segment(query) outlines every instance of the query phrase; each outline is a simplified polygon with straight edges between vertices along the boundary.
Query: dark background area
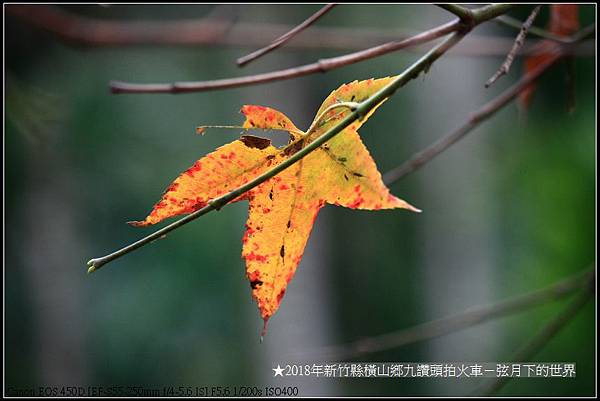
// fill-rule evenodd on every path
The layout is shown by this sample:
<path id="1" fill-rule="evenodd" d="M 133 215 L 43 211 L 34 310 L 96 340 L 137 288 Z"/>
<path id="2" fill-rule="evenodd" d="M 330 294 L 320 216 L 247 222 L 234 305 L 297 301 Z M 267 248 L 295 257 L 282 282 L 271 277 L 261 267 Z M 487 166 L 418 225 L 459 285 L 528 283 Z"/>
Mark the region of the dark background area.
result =
<path id="1" fill-rule="evenodd" d="M 301 396 L 345 396 L 467 395 L 481 381 L 441 379 L 339 379 L 273 378 L 273 366 L 295 363 L 319 363 L 319 349 L 398 330 L 541 288 L 595 265 L 595 54 L 576 58 L 576 110 L 570 114 L 566 111 L 565 66 L 560 63 L 541 79 L 529 111 L 520 110 L 514 102 L 424 168 L 390 186 L 392 193 L 424 210 L 421 215 L 402 210 L 367 212 L 327 206 L 318 216 L 303 259 L 262 344 L 258 342 L 262 323 L 245 275 L 240 246 L 248 207 L 245 201 L 212 213 L 109 265 L 93 275 L 86 275 L 86 262 L 138 239 L 154 230 L 129 227 L 124 222 L 143 218 L 170 182 L 197 159 L 239 135 L 239 131 L 210 130 L 203 136 L 194 135 L 198 124 L 241 124 L 240 106 L 248 103 L 269 106 L 285 112 L 300 128 L 306 129 L 323 99 L 343 82 L 398 74 L 422 53 L 418 50 L 401 51 L 319 75 L 242 88 L 182 95 L 112 95 L 108 89 L 108 81 L 159 82 L 215 79 L 275 70 L 345 53 L 352 49 L 303 49 L 289 44 L 240 70 L 234 60 L 258 48 L 254 45 L 90 47 L 67 44 L 5 12 L 5 390 L 45 386 L 240 386 L 297 385 Z M 389 170 L 463 122 L 468 115 L 522 76 L 522 59 L 517 59 L 510 73 L 488 90 L 483 85 L 503 61 L 503 55 L 465 55 L 468 44 L 437 61 L 429 72 L 401 89 L 380 108 L 361 129 L 361 135 L 382 173 Z M 505 362 L 569 302 L 563 299 L 435 339 L 350 358 L 351 362 Z M 577 363 L 576 379 L 514 379 L 498 394 L 509 396 L 592 396 L 595 392 L 595 298 L 533 358 L 537 361 Z M 338 5 L 314 26 L 416 33 L 452 19 L 448 13 L 431 5 Z M 160 21 L 204 17 L 216 11 L 212 5 L 140 5 L 90 6 L 62 6 L 71 13 L 100 19 Z M 218 11 L 247 24 L 297 24 L 318 9 L 316 5 L 237 5 Z M 516 31 L 489 21 L 471 34 L 475 37 L 502 37 L 510 44 Z M 595 22 L 595 5 L 580 6 L 581 26 Z M 524 20 L 532 7 L 520 6 L 510 14 Z M 543 27 L 549 16 L 545 6 L 536 23 Z"/>

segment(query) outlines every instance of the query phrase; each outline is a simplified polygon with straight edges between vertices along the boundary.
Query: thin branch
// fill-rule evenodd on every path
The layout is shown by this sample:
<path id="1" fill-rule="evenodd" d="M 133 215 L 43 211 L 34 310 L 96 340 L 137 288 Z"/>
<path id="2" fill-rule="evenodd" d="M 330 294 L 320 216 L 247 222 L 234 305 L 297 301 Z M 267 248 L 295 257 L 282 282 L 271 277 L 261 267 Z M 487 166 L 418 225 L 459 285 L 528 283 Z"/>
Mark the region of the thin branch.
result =
<path id="1" fill-rule="evenodd" d="M 276 39 L 270 44 L 247 55 L 237 59 L 237 64 L 241 67 L 281 46 L 315 22 L 332 9 L 337 4 L 331 3 L 326 5 L 319 10 L 299 25 L 293 29 Z"/>
<path id="2" fill-rule="evenodd" d="M 592 274 L 585 282 L 582 290 L 575 299 L 571 302 L 532 338 L 517 351 L 510 360 L 516 362 L 521 362 L 530 361 L 567 325 L 588 302 L 594 294 L 594 275 Z M 476 391 L 477 395 L 490 396 L 496 393 L 508 383 L 511 377 L 499 377 L 492 380 L 489 384 L 485 384 Z"/>
<path id="3" fill-rule="evenodd" d="M 260 23 L 237 22 L 231 26 L 231 19 L 224 19 L 222 11 L 219 15 L 210 15 L 197 19 L 180 19 L 173 21 L 105 20 L 80 16 L 54 6 L 8 4 L 5 9 L 6 14 L 28 24 L 34 28 L 44 30 L 52 38 L 68 45 L 92 47 L 147 46 L 259 47 L 264 45 L 264 37 L 278 37 L 293 28 L 288 25 L 269 23 Z M 383 42 L 399 41 L 415 34 L 401 29 L 385 30 L 376 28 L 342 27 L 331 27 L 314 25 L 286 45 L 286 49 L 311 49 L 358 50 L 375 46 Z M 483 36 L 472 33 L 447 55 L 484 56 L 505 56 L 514 42 L 501 37 Z M 594 46 L 578 46 L 576 56 L 595 56 Z M 529 46 L 529 42 L 519 54 L 523 55 L 537 52 L 534 41 Z M 423 53 L 427 51 L 423 46 L 407 48 L 415 52 Z"/>
<path id="4" fill-rule="evenodd" d="M 325 72 L 379 56 L 408 47 L 428 42 L 458 30 L 460 23 L 456 20 L 400 41 L 391 42 L 371 48 L 341 56 L 320 60 L 314 63 L 265 73 L 235 78 L 223 79 L 195 82 L 180 82 L 161 84 L 139 84 L 116 81 L 112 81 L 109 85 L 112 93 L 118 94 L 123 93 L 170 93 L 175 94 L 189 92 L 197 92 L 247 86 L 289 79 L 321 72 Z"/>
<path id="5" fill-rule="evenodd" d="M 514 99 L 533 82 L 537 79 L 560 58 L 571 53 L 571 47 L 577 45 L 577 41 L 583 41 L 596 31 L 594 24 L 583 29 L 571 37 L 568 45 L 552 44 L 555 46 L 548 46 L 547 54 L 555 56 L 549 58 L 535 69 L 524 76 L 514 85 L 473 113 L 463 125 L 438 140 L 425 149 L 413 155 L 408 161 L 384 174 L 383 179 L 386 184 L 390 184 L 417 170 L 464 137 L 481 123 L 493 115 Z"/>
<path id="6" fill-rule="evenodd" d="M 533 23 L 535 19 L 539 13 L 541 6 L 537 5 L 533 10 L 527 19 L 523 24 L 520 31 L 515 40 L 513 47 L 507 55 L 505 60 L 495 74 L 486 82 L 485 87 L 488 88 L 502 76 L 508 73 L 515 57 L 517 53 L 523 45 L 529 29 Z"/>
<path id="7" fill-rule="evenodd" d="M 355 341 L 351 343 L 322 348 L 309 353 L 299 353 L 287 355 L 287 360 L 310 360 L 313 356 L 325 360 L 333 360 L 340 361 L 347 360 L 366 354 L 388 350 L 435 338 L 472 327 L 488 321 L 512 315 L 552 301 L 560 299 L 577 291 L 594 279 L 595 272 L 592 267 L 542 289 L 510 298 L 488 306 L 476 307 L 454 315 L 431 321 L 401 330 Z"/>
<path id="8" fill-rule="evenodd" d="M 569 37 L 564 38 L 565 41 L 564 44 L 571 44 L 575 43 L 580 42 L 589 38 L 593 37 L 596 31 L 595 23 L 592 23 L 573 35 Z"/>
<path id="9" fill-rule="evenodd" d="M 534 26 L 529 27 L 530 34 L 538 37 L 554 41 L 561 43 L 569 43 L 565 38 L 554 34 L 551 32 L 541 28 Z M 524 22 L 512 17 L 505 15 L 495 18 L 495 21 L 506 26 L 520 30 L 522 29 Z"/>
<path id="10" fill-rule="evenodd" d="M 151 242 L 164 236 L 168 233 L 214 210 L 218 210 L 239 196 L 288 168 L 332 138 L 357 119 L 362 118 L 383 101 L 395 93 L 395 91 L 430 67 L 432 63 L 463 38 L 466 33 L 456 32 L 428 52 L 375 94 L 362 102 L 350 113 L 337 124 L 305 147 L 278 165 L 236 189 L 222 196 L 210 201 L 208 205 L 161 229 L 136 242 L 108 255 L 98 258 L 91 259 L 88 263 L 88 273 L 92 273 L 107 263 L 131 252 Z"/>
<path id="11" fill-rule="evenodd" d="M 437 6 L 455 15 L 464 22 L 468 24 L 472 24 L 474 19 L 472 12 L 469 8 L 464 7 L 457 4 L 434 4 Z"/>
<path id="12" fill-rule="evenodd" d="M 386 184 L 391 184 L 418 169 L 429 162 L 438 155 L 460 140 L 481 123 L 496 113 L 514 99 L 533 82 L 536 80 L 554 64 L 560 56 L 556 55 L 556 57 L 548 60 L 526 75 L 521 78 L 518 82 L 498 96 L 484 105 L 470 116 L 464 124 L 448 134 L 442 137 L 425 149 L 413 155 L 408 161 L 384 174 L 383 179 Z"/>
<path id="13" fill-rule="evenodd" d="M 49 33 L 68 43 L 90 46 L 124 46 L 144 44 L 163 45 L 177 44 L 182 45 L 214 43 L 227 34 L 234 24 L 234 20 L 226 15 L 215 15 L 200 19 L 179 20 L 171 22 L 143 21 L 110 21 L 80 16 L 63 10 L 55 6 L 41 5 L 28 5 L 10 4 L 5 7 L 7 13 Z"/>
<path id="14" fill-rule="evenodd" d="M 244 77 L 195 82 L 181 82 L 161 84 L 141 84 L 113 81 L 109 85 L 113 93 L 170 93 L 174 94 L 190 92 L 196 92 L 246 86 L 293 78 L 319 72 L 324 72 L 361 61 L 380 56 L 410 46 L 427 42 L 452 32 L 467 31 L 471 28 L 466 26 L 459 20 L 455 20 L 424 32 L 407 39 L 397 42 L 390 42 L 376 47 L 334 58 L 319 60 L 318 62 L 297 67 Z M 495 4 L 482 7 L 471 11 L 476 25 L 491 19 L 508 11 L 512 5 L 502 4 Z"/>
<path id="15" fill-rule="evenodd" d="M 569 37 L 560 36 L 541 28 L 532 25 L 529 29 L 529 34 L 530 34 L 549 40 L 563 44 L 571 44 L 585 39 L 592 35 L 595 31 L 595 24 L 590 24 L 574 35 Z M 514 28 L 521 29 L 523 22 L 506 15 L 502 15 L 493 20 L 507 26 Z"/>

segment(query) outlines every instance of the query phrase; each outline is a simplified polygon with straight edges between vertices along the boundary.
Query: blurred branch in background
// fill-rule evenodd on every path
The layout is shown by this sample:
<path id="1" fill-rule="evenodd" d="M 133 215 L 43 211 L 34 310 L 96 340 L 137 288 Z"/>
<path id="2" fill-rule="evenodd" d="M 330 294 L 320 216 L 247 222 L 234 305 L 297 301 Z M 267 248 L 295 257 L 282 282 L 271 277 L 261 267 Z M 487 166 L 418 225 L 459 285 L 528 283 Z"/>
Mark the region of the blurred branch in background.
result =
<path id="1" fill-rule="evenodd" d="M 557 42 L 566 44 L 573 43 L 573 39 L 566 37 L 557 35 L 549 31 L 539 27 L 535 26 L 530 26 L 528 29 L 528 34 Z M 495 21 L 503 25 L 520 30 L 525 22 L 523 22 L 506 15 L 496 17 Z"/>
<path id="2" fill-rule="evenodd" d="M 431 339 L 462 330 L 492 320 L 522 312 L 533 307 L 557 300 L 586 288 L 585 294 L 589 293 L 587 289 L 590 283 L 594 284 L 595 274 L 595 267 L 585 270 L 545 288 L 529 293 L 510 298 L 492 305 L 474 308 L 455 315 L 431 321 L 405 329 L 355 341 L 351 343 L 322 348 L 310 353 L 295 353 L 287 356 L 289 361 L 308 360 L 315 359 L 343 361 L 366 354 L 388 350 Z M 528 355 L 520 355 L 521 359 L 514 359 L 520 361 L 526 361 Z"/>
<path id="3" fill-rule="evenodd" d="M 238 66 L 242 67 L 273 50 L 283 45 L 284 44 L 314 23 L 333 8 L 337 4 L 331 3 L 323 7 L 299 25 L 276 39 L 268 45 L 245 56 L 238 58 L 237 61 Z"/>
<path id="4" fill-rule="evenodd" d="M 470 116 L 465 123 L 455 130 L 441 138 L 422 151 L 416 153 L 401 165 L 385 173 L 383 177 L 385 183 L 390 184 L 395 182 L 418 169 L 429 162 L 438 155 L 456 143 L 469 133 L 481 123 L 495 114 L 526 89 L 555 63 L 560 57 L 557 53 L 554 59 L 550 59 L 545 63 L 539 66 L 535 70 L 521 78 L 518 82 L 495 98 L 484 105 Z"/>
<path id="5" fill-rule="evenodd" d="M 6 121 L 14 124 L 15 128 L 29 140 L 33 143 L 38 144 L 44 144 L 49 141 L 49 137 L 57 130 L 57 126 L 66 113 L 64 101 L 59 95 L 46 91 L 35 85 L 31 85 L 18 79 L 15 75 L 7 71 L 5 74 L 5 110 Z"/>
<path id="6" fill-rule="evenodd" d="M 438 155 L 457 142 L 479 125 L 482 122 L 492 116 L 529 87 L 534 82 L 553 65 L 568 53 L 568 47 L 578 43 L 578 41 L 584 40 L 595 32 L 595 25 L 591 25 L 583 29 L 569 39 L 569 45 L 559 45 L 558 43 L 546 50 L 549 56 L 547 60 L 528 73 L 515 84 L 498 96 L 484 105 L 470 116 L 464 124 L 455 130 L 441 138 L 425 149 L 415 154 L 401 165 L 385 173 L 383 179 L 386 184 L 390 184 L 413 172 L 429 162 Z"/>
<path id="7" fill-rule="evenodd" d="M 529 361 L 533 359 L 537 353 L 561 331 L 577 314 L 588 302 L 595 295 L 595 274 L 590 274 L 582 284 L 580 293 L 558 314 L 531 339 L 509 359 L 514 362 Z M 511 377 L 499 377 L 475 390 L 476 395 L 490 396 L 496 393 L 508 383 Z"/>
<path id="8" fill-rule="evenodd" d="M 279 37 L 294 28 L 292 26 L 272 23 L 257 23 L 235 22 L 221 15 L 207 17 L 200 19 L 183 19 L 172 21 L 107 21 L 95 18 L 83 17 L 55 6 L 37 5 L 20 5 L 10 4 L 5 9 L 7 14 L 29 24 L 50 34 L 56 39 L 72 45 L 92 47 L 155 46 L 191 46 L 198 47 L 209 46 L 254 47 L 264 45 L 264 37 Z M 287 44 L 285 48 L 297 50 L 322 49 L 341 50 L 357 50 L 375 46 L 384 42 L 400 41 L 416 33 L 403 30 L 386 30 L 374 28 L 355 27 L 351 28 L 314 26 Z M 486 56 L 504 56 L 510 48 L 512 40 L 500 37 L 493 37 L 471 34 L 463 43 L 452 50 L 449 55 Z M 595 55 L 593 43 L 576 48 L 575 54 L 579 56 L 591 56 Z M 525 56 L 534 52 L 536 42 L 524 47 L 521 54 Z M 421 52 L 425 51 L 420 46 L 410 50 Z M 540 32 L 533 27 L 529 32 Z"/>

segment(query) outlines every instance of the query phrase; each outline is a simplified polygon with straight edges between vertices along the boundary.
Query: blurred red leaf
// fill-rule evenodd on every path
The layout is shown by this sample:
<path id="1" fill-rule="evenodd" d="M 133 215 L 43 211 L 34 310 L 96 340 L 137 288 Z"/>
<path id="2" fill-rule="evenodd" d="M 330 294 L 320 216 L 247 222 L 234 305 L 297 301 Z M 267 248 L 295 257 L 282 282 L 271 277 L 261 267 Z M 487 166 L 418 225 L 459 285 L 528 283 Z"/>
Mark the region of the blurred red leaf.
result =
<path id="1" fill-rule="evenodd" d="M 575 33 L 579 30 L 580 26 L 578 14 L 578 5 L 574 4 L 552 4 L 550 7 L 550 19 L 547 27 L 548 31 L 558 36 L 567 37 Z M 545 40 L 539 44 L 536 54 L 527 58 L 524 64 L 524 73 L 527 74 L 534 70 L 540 65 L 560 57 L 558 44 L 550 40 Z M 527 109 L 531 103 L 536 86 L 533 82 L 529 87 L 522 91 L 519 97 L 519 102 L 522 107 Z"/>

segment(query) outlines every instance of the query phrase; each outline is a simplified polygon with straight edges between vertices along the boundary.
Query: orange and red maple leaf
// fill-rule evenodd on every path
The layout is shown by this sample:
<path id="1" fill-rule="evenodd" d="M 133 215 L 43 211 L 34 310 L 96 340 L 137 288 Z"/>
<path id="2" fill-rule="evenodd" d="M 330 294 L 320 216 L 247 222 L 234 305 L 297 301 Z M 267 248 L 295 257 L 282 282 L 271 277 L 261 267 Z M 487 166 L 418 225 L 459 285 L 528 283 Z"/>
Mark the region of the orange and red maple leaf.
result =
<path id="1" fill-rule="evenodd" d="M 288 168 L 232 201 L 249 200 L 249 211 L 243 242 L 242 255 L 246 262 L 246 273 L 265 324 L 277 310 L 300 261 L 319 210 L 328 203 L 355 209 L 375 210 L 399 208 L 420 211 L 392 194 L 384 184 L 375 163 L 361 140 L 357 130 L 369 116 L 361 120 L 357 120 L 336 136 Z M 309 130 L 302 132 L 282 112 L 263 106 L 244 106 L 241 111 L 245 116 L 244 128 L 284 130 L 289 134 L 289 144 L 281 148 L 274 147 L 268 139 L 247 135 L 221 147 L 196 162 L 168 187 L 162 198 L 144 220 L 131 223 L 136 226 L 155 224 L 167 218 L 193 212 L 207 205 L 210 201 L 235 189 L 278 165 L 336 124 L 350 112 L 348 107 L 338 107 L 350 102 L 362 102 L 393 79 L 389 77 L 355 82 L 343 85 L 328 96 L 319 110 Z"/>

